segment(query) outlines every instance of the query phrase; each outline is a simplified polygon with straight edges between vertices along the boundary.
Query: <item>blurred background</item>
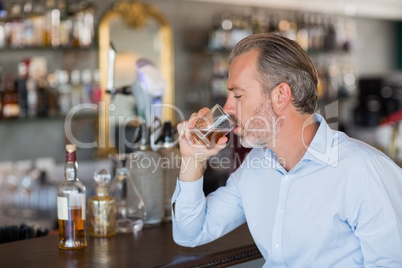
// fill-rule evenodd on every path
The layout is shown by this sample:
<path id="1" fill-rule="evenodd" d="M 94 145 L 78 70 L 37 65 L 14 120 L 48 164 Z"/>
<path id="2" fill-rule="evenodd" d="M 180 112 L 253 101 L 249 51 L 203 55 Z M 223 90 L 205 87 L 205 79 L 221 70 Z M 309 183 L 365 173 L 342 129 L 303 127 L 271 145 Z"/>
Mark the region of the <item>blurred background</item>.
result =
<path id="1" fill-rule="evenodd" d="M 168 102 L 178 107 L 182 113 L 169 118 L 174 125 L 200 108 L 218 103 L 223 105 L 226 97 L 227 56 L 232 47 L 241 39 L 251 34 L 261 32 L 274 32 L 296 40 L 309 54 L 316 65 L 320 79 L 318 112 L 324 115 L 335 129 L 339 129 L 382 150 L 396 162 L 402 164 L 402 9 L 402 2 L 397 0 L 327 0 L 323 1 L 269 0 L 198 0 L 144 0 L 140 2 L 156 8 L 171 32 L 170 40 L 154 41 L 155 25 L 150 25 L 141 36 L 131 40 L 126 35 L 132 28 L 119 27 L 109 33 L 111 40 L 117 44 L 119 66 L 116 66 L 115 83 L 121 85 L 132 82 L 135 73 L 131 69 L 132 54 L 124 54 L 128 48 L 150 41 L 155 50 L 161 51 L 168 42 L 171 47 L 167 61 L 170 66 L 172 100 Z M 0 205 L 1 211 L 0 226 L 29 221 L 53 230 L 56 210 L 55 198 L 57 185 L 64 180 L 63 169 L 65 155 L 64 146 L 73 137 L 84 144 L 100 141 L 102 125 L 98 108 L 100 101 L 111 98 L 105 92 L 105 77 L 100 36 L 101 22 L 114 6 L 115 0 L 2 0 L 0 4 L 0 86 L 1 96 L 0 139 Z M 87 186 L 91 195 L 93 171 L 102 168 L 112 170 L 111 161 L 95 147 L 87 148 L 78 146 L 79 177 Z M 228 169 L 209 168 L 207 172 L 207 192 L 223 184 L 228 174 L 238 166 L 240 159 L 232 159 L 233 165 Z M 129 115 L 136 101 L 131 94 L 118 97 L 117 110 L 125 108 Z M 72 118 L 67 117 L 69 110 L 79 104 L 95 105 L 74 114 Z M 233 151 L 243 155 L 248 152 L 235 143 L 223 156 L 233 155 Z M 129 72 L 128 77 L 120 77 L 124 72 Z M 143 12 L 132 9 L 133 15 Z M 231 137 L 231 142 L 236 143 L 236 137 Z"/>

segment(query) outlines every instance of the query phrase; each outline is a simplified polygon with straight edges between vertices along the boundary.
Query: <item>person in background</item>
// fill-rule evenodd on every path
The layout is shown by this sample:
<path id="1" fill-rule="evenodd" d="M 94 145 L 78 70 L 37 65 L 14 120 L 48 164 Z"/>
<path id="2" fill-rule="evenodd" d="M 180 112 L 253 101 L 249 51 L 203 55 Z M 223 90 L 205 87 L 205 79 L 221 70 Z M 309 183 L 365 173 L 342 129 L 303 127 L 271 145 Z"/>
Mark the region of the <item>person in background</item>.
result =
<path id="1" fill-rule="evenodd" d="M 236 45 L 229 57 L 228 95 L 224 110 L 234 118 L 237 125 L 233 132 L 238 135 L 243 146 L 253 148 L 238 169 L 230 175 L 225 186 L 219 188 L 205 197 L 203 191 L 203 174 L 207 159 L 225 148 L 228 138 L 221 137 L 216 146 L 209 150 L 202 148 L 190 132 L 198 118 L 202 118 L 210 109 L 204 108 L 191 116 L 189 120 L 178 125 L 182 163 L 175 192 L 172 198 L 173 228 L 173 237 L 176 244 L 191 247 L 211 242 L 246 222 L 256 244 L 265 260 L 265 267 L 349 267 L 402 267 L 402 171 L 394 162 L 381 152 L 364 143 L 349 137 L 344 133 L 331 129 L 323 117 L 314 113 L 317 103 L 317 88 L 318 80 L 315 67 L 306 52 L 295 42 L 279 35 L 269 34 L 257 34 L 245 38 Z"/>

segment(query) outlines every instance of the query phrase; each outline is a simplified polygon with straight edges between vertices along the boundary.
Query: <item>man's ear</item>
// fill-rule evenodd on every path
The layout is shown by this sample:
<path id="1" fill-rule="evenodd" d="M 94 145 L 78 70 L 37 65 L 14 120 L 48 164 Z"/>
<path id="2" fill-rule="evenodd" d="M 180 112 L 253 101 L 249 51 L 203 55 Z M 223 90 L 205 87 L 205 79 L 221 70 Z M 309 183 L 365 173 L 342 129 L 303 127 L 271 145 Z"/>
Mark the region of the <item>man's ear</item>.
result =
<path id="1" fill-rule="evenodd" d="M 291 102 L 292 96 L 292 92 L 290 86 L 286 83 L 281 83 L 275 87 L 271 93 L 271 98 L 274 110 L 277 112 L 280 112 L 284 110 L 287 105 Z"/>

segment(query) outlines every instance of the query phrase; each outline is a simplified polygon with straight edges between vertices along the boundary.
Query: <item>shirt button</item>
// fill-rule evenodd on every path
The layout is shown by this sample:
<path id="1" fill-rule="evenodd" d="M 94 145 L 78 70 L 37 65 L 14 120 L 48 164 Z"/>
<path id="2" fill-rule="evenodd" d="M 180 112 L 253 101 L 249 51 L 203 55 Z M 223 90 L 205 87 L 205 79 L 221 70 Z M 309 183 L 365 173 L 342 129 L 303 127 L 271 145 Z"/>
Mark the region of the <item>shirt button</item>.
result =
<path id="1" fill-rule="evenodd" d="M 278 211 L 281 215 L 283 213 L 283 209 L 281 208 L 279 208 Z"/>
<path id="2" fill-rule="evenodd" d="M 286 179 L 284 180 L 289 180 L 291 178 L 287 175 L 286 174 L 284 178 Z"/>
<path id="3" fill-rule="evenodd" d="M 275 248 L 279 248 L 279 244 L 277 243 L 273 246 L 275 246 Z"/>

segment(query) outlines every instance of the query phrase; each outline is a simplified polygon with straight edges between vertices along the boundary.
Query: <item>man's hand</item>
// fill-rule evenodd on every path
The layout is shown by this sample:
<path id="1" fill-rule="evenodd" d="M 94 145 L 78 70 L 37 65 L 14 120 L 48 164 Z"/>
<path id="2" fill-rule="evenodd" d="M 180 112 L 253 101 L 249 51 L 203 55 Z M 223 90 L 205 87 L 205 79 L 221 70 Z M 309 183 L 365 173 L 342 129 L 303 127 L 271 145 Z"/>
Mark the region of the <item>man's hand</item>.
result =
<path id="1" fill-rule="evenodd" d="M 180 180 L 185 181 L 193 181 L 197 180 L 202 176 L 204 172 L 207 159 L 212 156 L 217 154 L 221 150 L 225 148 L 228 138 L 224 136 L 219 139 L 215 145 L 211 149 L 207 149 L 204 145 L 195 138 L 190 129 L 195 127 L 197 121 L 202 118 L 210 111 L 209 108 L 203 108 L 197 113 L 193 113 L 188 121 L 180 123 L 177 127 L 179 135 L 179 140 L 180 150 L 182 158 L 182 162 L 179 177 Z"/>

